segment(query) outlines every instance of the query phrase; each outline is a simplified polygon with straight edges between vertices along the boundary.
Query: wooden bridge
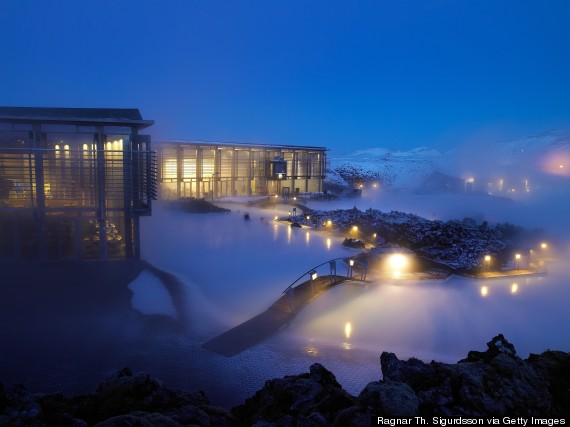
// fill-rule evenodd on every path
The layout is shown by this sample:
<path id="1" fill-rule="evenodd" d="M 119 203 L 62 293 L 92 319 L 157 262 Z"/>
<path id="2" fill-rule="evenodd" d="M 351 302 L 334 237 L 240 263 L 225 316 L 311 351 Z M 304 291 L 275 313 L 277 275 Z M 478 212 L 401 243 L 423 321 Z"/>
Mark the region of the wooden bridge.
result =
<path id="1" fill-rule="evenodd" d="M 203 344 L 204 348 L 229 357 L 257 344 L 291 322 L 295 315 L 311 302 L 336 285 L 348 281 L 363 281 L 363 277 L 357 279 L 352 277 L 352 267 L 347 259 L 347 275 L 336 275 L 336 262 L 339 258 L 322 264 L 304 274 L 286 289 L 281 297 L 265 311 L 249 320 L 227 331 Z M 317 277 L 317 268 L 327 264 L 331 267 L 331 274 Z M 308 275 L 309 279 L 295 286 L 294 285 Z"/>

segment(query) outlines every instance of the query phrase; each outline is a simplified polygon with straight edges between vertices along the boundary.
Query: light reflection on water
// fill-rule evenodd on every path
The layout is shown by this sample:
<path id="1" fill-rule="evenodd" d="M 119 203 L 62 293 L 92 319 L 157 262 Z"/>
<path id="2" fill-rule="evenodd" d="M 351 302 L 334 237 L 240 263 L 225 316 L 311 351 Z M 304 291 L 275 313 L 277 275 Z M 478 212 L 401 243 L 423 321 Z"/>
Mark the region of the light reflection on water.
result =
<path id="1" fill-rule="evenodd" d="M 345 284 L 333 289 L 300 312 L 288 328 L 279 332 L 279 337 L 305 341 L 307 354 L 318 355 L 321 344 L 332 345 L 347 350 L 393 351 L 402 357 L 416 356 L 422 358 L 455 361 L 464 357 L 472 349 L 484 350 L 486 341 L 501 332 L 515 345 L 521 357 L 550 348 L 570 351 L 570 332 L 560 326 L 570 321 L 566 303 L 570 296 L 567 280 L 570 270 L 563 262 L 549 264 L 547 277 L 506 278 L 481 281 L 451 276 L 447 281 L 407 281 L 394 279 L 371 283 L 367 286 Z M 222 325 L 214 327 L 216 334 L 265 310 L 295 278 L 314 266 L 333 258 L 351 256 L 359 251 L 342 247 L 340 237 L 321 235 L 274 222 L 272 212 L 269 220 L 259 219 L 268 215 L 265 211 L 250 210 L 251 221 L 246 222 L 240 213 L 212 215 L 193 215 L 164 211 L 158 207 L 151 218 L 145 218 L 142 229 L 143 257 L 160 267 L 178 274 L 192 287 L 192 300 L 196 313 Z M 199 327 L 208 328 L 207 320 Z"/>

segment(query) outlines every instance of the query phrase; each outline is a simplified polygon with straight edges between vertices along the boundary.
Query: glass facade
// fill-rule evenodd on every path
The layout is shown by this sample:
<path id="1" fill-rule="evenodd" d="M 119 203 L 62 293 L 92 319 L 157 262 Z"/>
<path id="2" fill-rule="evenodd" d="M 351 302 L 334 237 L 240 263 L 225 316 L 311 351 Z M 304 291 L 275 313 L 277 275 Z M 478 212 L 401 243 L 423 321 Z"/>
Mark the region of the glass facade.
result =
<path id="1" fill-rule="evenodd" d="M 150 151 L 149 137 L 137 134 L 139 129 L 149 125 L 153 122 L 137 120 L 135 124 L 121 123 L 114 125 L 106 123 L 107 119 L 94 119 L 88 124 L 82 114 L 81 121 L 70 118 L 45 119 L 45 110 L 61 113 L 58 109 L 42 109 L 41 118 L 34 118 L 35 108 L 26 109 L 26 117 L 17 117 L 6 113 L 7 108 L 0 107 L 0 143 L 0 257 L 38 259 L 64 259 L 71 258 L 90 259 L 137 258 L 139 253 L 138 221 L 140 215 L 150 215 L 151 201 L 156 195 L 156 163 L 154 153 Z"/>
<path id="2" fill-rule="evenodd" d="M 164 199 L 175 199 L 188 197 L 205 198 L 251 195 L 287 194 L 314 192 L 321 192 L 326 165 L 326 149 L 322 147 L 274 146 L 176 141 L 164 141 L 156 144 L 158 156 L 160 197 Z"/>

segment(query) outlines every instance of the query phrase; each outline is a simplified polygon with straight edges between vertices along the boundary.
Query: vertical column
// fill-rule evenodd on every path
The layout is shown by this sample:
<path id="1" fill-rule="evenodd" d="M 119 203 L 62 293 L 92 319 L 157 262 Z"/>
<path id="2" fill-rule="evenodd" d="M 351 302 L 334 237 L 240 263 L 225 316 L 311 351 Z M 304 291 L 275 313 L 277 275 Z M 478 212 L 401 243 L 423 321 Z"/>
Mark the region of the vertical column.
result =
<path id="1" fill-rule="evenodd" d="M 201 146 L 197 146 L 196 172 L 197 190 L 197 198 L 204 197 L 203 192 L 203 151 Z"/>
<path id="2" fill-rule="evenodd" d="M 232 197 L 237 195 L 236 187 L 237 175 L 238 169 L 237 162 L 239 151 L 238 151 L 234 148 L 230 148 L 232 156 L 231 175 L 231 193 Z"/>
<path id="3" fill-rule="evenodd" d="M 184 152 L 182 146 L 178 145 L 176 149 L 177 174 L 176 182 L 177 184 L 177 198 L 179 199 L 186 196 L 185 194 L 182 194 L 181 189 L 184 177 Z"/>
<path id="4" fill-rule="evenodd" d="M 251 149 L 247 149 L 248 154 L 248 158 L 247 179 L 247 195 L 250 196 L 252 195 L 252 191 L 253 169 L 253 153 Z"/>
<path id="5" fill-rule="evenodd" d="M 106 225 L 105 221 L 106 217 L 106 198 L 105 191 L 106 187 L 105 180 L 105 156 L 106 158 L 104 139 L 103 129 L 98 126 L 96 138 L 96 175 L 97 194 L 96 209 L 96 213 L 99 230 L 99 255 L 101 259 L 106 259 L 107 257 Z"/>
<path id="6" fill-rule="evenodd" d="M 296 178 L 298 175 L 298 166 L 297 168 L 298 160 L 298 154 L 297 150 L 294 150 L 292 156 L 292 161 L 293 165 L 292 166 L 291 187 L 291 192 L 293 196 L 295 194 L 295 190 Z"/>
<path id="7" fill-rule="evenodd" d="M 221 169 L 222 151 L 217 146 L 214 150 L 214 170 L 212 178 L 213 184 L 212 190 L 213 194 L 212 198 L 215 197 L 219 197 L 220 193 L 219 186 L 221 174 Z"/>
<path id="8" fill-rule="evenodd" d="M 312 161 L 314 153 L 306 152 L 305 153 L 306 160 L 305 177 L 305 188 L 304 192 L 308 193 L 309 189 L 309 179 L 311 178 L 312 170 Z"/>
<path id="9" fill-rule="evenodd" d="M 33 165 L 35 174 L 36 186 L 34 216 L 38 229 L 38 245 L 39 257 L 42 261 L 47 259 L 46 231 L 45 226 L 45 195 L 44 186 L 45 182 L 44 177 L 43 152 L 42 146 L 43 148 L 47 136 L 41 132 L 41 125 L 35 125 L 33 135 L 34 133 L 33 144 L 34 148 L 32 151 L 34 160 Z M 28 167 L 32 167 L 31 161 Z M 32 182 L 30 182 L 30 186 L 32 186 Z"/>

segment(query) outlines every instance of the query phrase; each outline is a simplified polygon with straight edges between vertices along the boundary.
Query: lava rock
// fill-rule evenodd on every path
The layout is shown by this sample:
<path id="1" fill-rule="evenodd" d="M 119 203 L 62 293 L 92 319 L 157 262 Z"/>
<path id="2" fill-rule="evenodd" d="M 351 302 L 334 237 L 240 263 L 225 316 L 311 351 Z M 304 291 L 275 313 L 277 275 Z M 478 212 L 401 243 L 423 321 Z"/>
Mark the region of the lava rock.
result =
<path id="1" fill-rule="evenodd" d="M 367 384 L 358 397 L 358 403 L 373 413 L 379 415 L 390 417 L 409 417 L 418 415 L 419 403 L 418 399 L 413 389 L 407 384 L 395 381 L 375 381 Z"/>
<path id="2" fill-rule="evenodd" d="M 514 347 L 500 334 L 489 342 L 487 352 L 470 352 L 471 356 L 456 364 L 433 362 L 426 364 L 416 359 L 409 361 L 399 361 L 393 354 L 382 354 L 381 365 L 385 380 L 395 380 L 405 382 L 415 391 L 419 401 L 419 413 L 423 416 L 538 416 L 549 415 L 552 397 L 545 377 L 530 364 L 517 357 Z"/>
<path id="3" fill-rule="evenodd" d="M 242 405 L 235 407 L 232 411 L 233 415 L 240 420 L 240 425 L 264 425 L 264 423 L 274 423 L 278 425 L 331 425 L 336 417 L 339 411 L 355 405 L 355 398 L 342 389 L 333 374 L 321 365 L 317 363 L 311 366 L 309 373 L 270 380 L 265 383 L 264 387 Z"/>

